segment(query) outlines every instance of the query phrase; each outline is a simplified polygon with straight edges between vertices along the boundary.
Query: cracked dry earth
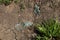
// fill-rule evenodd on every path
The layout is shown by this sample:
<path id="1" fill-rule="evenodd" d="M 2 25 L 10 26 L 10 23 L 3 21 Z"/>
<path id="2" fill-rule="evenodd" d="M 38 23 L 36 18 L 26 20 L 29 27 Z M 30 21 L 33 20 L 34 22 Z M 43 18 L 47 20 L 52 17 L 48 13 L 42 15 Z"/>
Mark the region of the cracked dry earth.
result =
<path id="1" fill-rule="evenodd" d="M 28 10 L 26 9 L 26 11 L 22 13 L 19 12 L 20 9 L 19 9 L 19 7 L 13 3 L 8 6 L 0 5 L 0 40 L 29 40 L 27 38 L 29 38 L 30 36 L 28 37 L 28 35 L 30 35 L 31 33 L 33 33 L 32 31 L 29 32 L 29 30 L 27 28 L 25 32 L 23 31 L 24 33 L 18 31 L 14 28 L 15 26 L 18 22 L 19 19 L 18 18 L 19 16 L 18 15 L 21 15 L 21 17 L 19 17 L 23 19 L 23 21 L 29 20 L 28 21 L 33 21 L 33 15 L 32 15 L 32 12 L 29 9 L 30 13 L 28 13 Z M 26 14 L 28 14 L 26 15 Z M 26 13 L 27 12 L 27 13 Z M 30 14 L 31 14 L 31 15 Z M 27 18 L 28 17 L 28 18 Z"/>

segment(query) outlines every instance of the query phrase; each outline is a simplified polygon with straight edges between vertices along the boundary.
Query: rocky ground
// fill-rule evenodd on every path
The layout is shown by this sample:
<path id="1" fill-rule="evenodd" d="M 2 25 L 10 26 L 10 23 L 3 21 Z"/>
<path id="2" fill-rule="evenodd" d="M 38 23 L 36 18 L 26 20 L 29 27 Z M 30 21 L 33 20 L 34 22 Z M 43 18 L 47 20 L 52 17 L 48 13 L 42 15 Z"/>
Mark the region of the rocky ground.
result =
<path id="1" fill-rule="evenodd" d="M 31 40 L 30 38 L 32 37 L 33 34 L 35 33 L 32 31 L 32 29 L 30 30 L 29 29 L 26 29 L 22 31 L 18 31 L 15 29 L 15 26 L 18 23 L 22 21 L 40 22 L 39 21 L 42 21 L 43 18 L 44 20 L 49 18 L 55 18 L 57 16 L 60 21 L 60 0 L 38 0 L 39 1 L 31 0 L 28 2 L 28 0 L 23 0 L 24 1 L 24 3 L 26 6 L 25 6 L 25 9 L 23 10 L 23 12 L 20 11 L 20 8 L 19 5 L 20 3 L 16 4 L 13 2 L 10 5 L 6 6 L 5 5 L 0 5 L 0 40 Z M 41 12 L 40 12 L 40 16 L 36 16 L 36 15 L 35 16 L 33 10 L 34 5 L 37 1 L 40 7 L 40 10 Z M 30 8 L 28 6 L 29 5 L 28 3 L 30 3 L 30 5 L 31 7 Z M 58 15 L 58 16 L 57 15 Z"/>
<path id="2" fill-rule="evenodd" d="M 31 38 L 31 32 L 33 35 L 33 31 L 28 30 L 28 29 L 22 31 L 24 32 L 20 31 L 19 31 L 15 29 L 15 25 L 19 23 L 19 22 L 26 21 L 31 21 L 32 22 L 34 18 L 33 19 L 32 9 L 25 9 L 25 11 L 21 12 L 20 13 L 20 9 L 19 5 L 16 5 L 13 1 L 11 4 L 7 6 L 3 5 L 0 5 L 0 39 L 3 40 L 28 40 L 29 38 L 30 36 Z M 28 38 L 28 36 L 29 36 L 29 37 Z"/>

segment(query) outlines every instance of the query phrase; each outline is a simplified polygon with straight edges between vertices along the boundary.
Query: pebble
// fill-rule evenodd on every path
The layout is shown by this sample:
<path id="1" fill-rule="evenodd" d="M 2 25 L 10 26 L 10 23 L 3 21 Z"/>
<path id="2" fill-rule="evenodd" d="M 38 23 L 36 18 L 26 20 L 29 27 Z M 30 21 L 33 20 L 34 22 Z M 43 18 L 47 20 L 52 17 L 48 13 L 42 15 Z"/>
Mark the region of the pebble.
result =
<path id="1" fill-rule="evenodd" d="M 25 22 L 16 24 L 15 27 L 16 30 L 18 31 L 22 31 L 26 29 L 26 28 L 31 26 L 33 23 L 28 21 Z"/>
<path id="2" fill-rule="evenodd" d="M 17 16 L 22 16 L 20 14 Z"/>
<path id="3" fill-rule="evenodd" d="M 34 12 L 37 16 L 38 13 L 39 16 L 40 10 L 40 9 L 38 5 L 36 4 L 35 4 L 34 8 Z"/>
<path id="4" fill-rule="evenodd" d="M 17 31 L 22 31 L 24 29 L 21 24 L 17 24 L 16 23 L 15 28 Z"/>
<path id="5" fill-rule="evenodd" d="M 33 23 L 29 21 L 24 22 L 25 25 L 23 26 L 27 27 L 31 26 Z"/>

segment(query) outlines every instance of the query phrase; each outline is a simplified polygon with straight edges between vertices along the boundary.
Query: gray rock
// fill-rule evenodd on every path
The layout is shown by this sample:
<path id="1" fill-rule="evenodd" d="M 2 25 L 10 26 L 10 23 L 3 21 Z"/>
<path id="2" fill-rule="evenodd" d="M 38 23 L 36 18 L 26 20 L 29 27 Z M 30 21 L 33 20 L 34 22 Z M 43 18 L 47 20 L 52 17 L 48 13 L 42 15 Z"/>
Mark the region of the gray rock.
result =
<path id="1" fill-rule="evenodd" d="M 15 29 L 18 31 L 21 31 L 27 28 L 28 27 L 30 27 L 33 23 L 29 21 L 25 21 L 27 22 L 20 23 L 15 25 Z"/>
<path id="2" fill-rule="evenodd" d="M 21 31 L 25 28 L 20 24 L 16 24 L 15 27 L 15 28 L 17 31 Z"/>
<path id="3" fill-rule="evenodd" d="M 27 27 L 31 26 L 33 23 L 29 21 L 25 21 L 27 22 L 24 22 L 24 26 Z"/>
<path id="4" fill-rule="evenodd" d="M 38 5 L 36 3 L 34 7 L 34 12 L 35 14 L 39 14 L 40 13 L 40 9 Z"/>

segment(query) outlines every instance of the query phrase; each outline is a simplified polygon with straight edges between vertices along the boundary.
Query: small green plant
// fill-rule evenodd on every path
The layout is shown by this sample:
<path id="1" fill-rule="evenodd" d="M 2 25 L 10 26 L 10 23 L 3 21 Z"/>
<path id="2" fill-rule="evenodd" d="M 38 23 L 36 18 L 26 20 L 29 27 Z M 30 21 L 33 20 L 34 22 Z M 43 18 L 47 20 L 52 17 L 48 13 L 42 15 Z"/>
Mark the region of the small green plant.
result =
<path id="1" fill-rule="evenodd" d="M 3 0 L 0 0 L 0 4 L 4 3 L 3 2 Z"/>
<path id="2" fill-rule="evenodd" d="M 14 0 L 14 3 L 18 3 L 19 0 Z"/>
<path id="3" fill-rule="evenodd" d="M 5 0 L 2 2 L 6 5 L 9 5 L 11 2 L 11 0 Z"/>
<path id="4" fill-rule="evenodd" d="M 35 27 L 36 30 L 40 33 L 36 38 L 36 40 L 54 40 L 55 39 L 56 40 L 57 37 L 60 37 L 60 23 L 55 20 L 49 19 L 51 20 L 44 21 L 40 24 L 36 24 Z"/>
<path id="5" fill-rule="evenodd" d="M 0 0 L 0 4 L 3 4 L 8 5 L 14 0 Z"/>

